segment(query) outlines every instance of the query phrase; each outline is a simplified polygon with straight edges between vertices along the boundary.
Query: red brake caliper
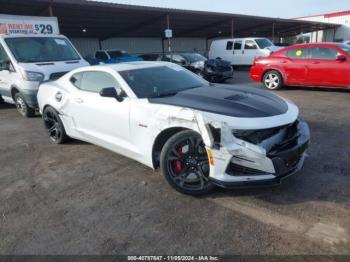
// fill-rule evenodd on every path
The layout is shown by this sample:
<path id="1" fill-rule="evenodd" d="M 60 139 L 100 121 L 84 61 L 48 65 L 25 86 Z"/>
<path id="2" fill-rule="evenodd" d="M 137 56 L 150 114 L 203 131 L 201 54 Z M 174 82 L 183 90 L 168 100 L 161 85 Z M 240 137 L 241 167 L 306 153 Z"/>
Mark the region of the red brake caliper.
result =
<path id="1" fill-rule="evenodd" d="M 174 160 L 173 163 L 175 171 L 175 172 L 178 176 L 182 171 L 183 169 L 183 165 L 181 161 L 179 160 Z M 181 156 L 183 155 L 182 151 L 182 147 L 180 147 L 176 149 L 177 153 Z"/>

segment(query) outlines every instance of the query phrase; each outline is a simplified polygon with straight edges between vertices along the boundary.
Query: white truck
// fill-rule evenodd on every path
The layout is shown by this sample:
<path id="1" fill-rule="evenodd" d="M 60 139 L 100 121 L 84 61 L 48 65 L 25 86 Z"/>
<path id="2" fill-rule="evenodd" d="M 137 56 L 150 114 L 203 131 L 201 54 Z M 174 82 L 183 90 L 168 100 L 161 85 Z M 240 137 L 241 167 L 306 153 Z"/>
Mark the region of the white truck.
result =
<path id="1" fill-rule="evenodd" d="M 37 107 L 37 94 L 39 86 L 42 82 L 56 79 L 68 72 L 76 68 L 89 65 L 81 56 L 68 39 L 64 36 L 59 34 L 58 22 L 56 17 L 35 17 L 4 15 L 0 14 L 0 102 L 3 102 L 15 104 L 19 112 L 22 116 L 29 117 L 33 116 Z"/>
<path id="2" fill-rule="evenodd" d="M 267 56 L 271 54 L 271 53 L 280 49 L 280 47 L 275 46 L 269 39 L 265 38 L 237 38 L 235 39 L 222 39 L 213 41 L 210 47 L 209 54 L 209 58 L 212 59 L 220 58 L 231 62 L 231 65 L 235 66 L 246 65 L 252 65 L 254 60 L 256 57 Z"/>

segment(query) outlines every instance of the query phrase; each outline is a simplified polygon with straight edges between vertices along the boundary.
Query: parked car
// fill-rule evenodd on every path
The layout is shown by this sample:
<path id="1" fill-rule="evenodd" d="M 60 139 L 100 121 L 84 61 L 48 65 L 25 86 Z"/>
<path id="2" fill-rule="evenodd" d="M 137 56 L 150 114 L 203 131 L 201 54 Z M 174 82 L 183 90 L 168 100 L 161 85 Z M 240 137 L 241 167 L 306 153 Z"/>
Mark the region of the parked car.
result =
<path id="1" fill-rule="evenodd" d="M 101 64 L 112 64 L 116 63 L 125 62 L 144 61 L 140 57 L 132 56 L 127 52 L 123 50 L 100 50 L 95 52 L 94 60 L 90 60 L 90 64 L 92 65 Z"/>
<path id="2" fill-rule="evenodd" d="M 288 43 L 281 43 L 277 42 L 279 43 L 274 43 L 275 46 L 280 47 L 287 47 L 291 45 Z"/>
<path id="3" fill-rule="evenodd" d="M 209 54 L 209 58 L 212 59 L 220 58 L 228 61 L 235 66 L 248 65 L 252 65 L 255 58 L 262 56 L 267 56 L 276 51 L 280 49 L 280 47 L 275 46 L 269 39 L 265 38 L 238 38 L 236 39 L 232 39 L 214 40 L 210 47 Z"/>
<path id="4" fill-rule="evenodd" d="M 256 88 L 242 87 L 213 86 L 202 78 L 175 64 L 166 62 L 133 62 L 110 65 L 93 66 L 74 70 L 56 81 L 41 84 L 38 99 L 44 123 L 51 141 L 57 144 L 65 143 L 69 137 L 95 144 L 138 161 L 154 169 L 159 168 L 170 185 L 180 192 L 194 195 L 208 192 L 216 185 L 228 188 L 241 185 L 274 184 L 299 170 L 303 164 L 305 151 L 309 142 L 309 132 L 308 125 L 298 117 L 298 108 L 292 103 L 274 94 Z"/>
<path id="5" fill-rule="evenodd" d="M 15 104 L 19 112 L 22 116 L 29 117 L 34 116 L 37 108 L 37 94 L 39 86 L 41 82 L 56 79 L 73 69 L 88 65 L 71 43 L 65 36 L 61 35 L 0 35 L 0 100 L 8 103 Z"/>
<path id="6" fill-rule="evenodd" d="M 211 82 L 222 82 L 233 77 L 233 70 L 229 62 L 219 59 L 213 59 L 209 60 L 205 57 L 197 53 L 174 53 L 172 54 L 144 54 L 139 56 L 146 61 L 166 61 L 175 63 L 182 66 L 191 71 L 201 76 L 205 79 Z"/>
<path id="7" fill-rule="evenodd" d="M 304 44 L 292 46 L 278 51 L 268 57 L 262 58 L 257 58 L 251 68 L 250 73 L 251 78 L 256 81 L 261 81 L 266 88 L 273 90 L 278 89 L 286 85 L 297 86 L 339 87 L 350 87 L 350 46 L 339 43 L 316 43 L 314 44 Z"/>

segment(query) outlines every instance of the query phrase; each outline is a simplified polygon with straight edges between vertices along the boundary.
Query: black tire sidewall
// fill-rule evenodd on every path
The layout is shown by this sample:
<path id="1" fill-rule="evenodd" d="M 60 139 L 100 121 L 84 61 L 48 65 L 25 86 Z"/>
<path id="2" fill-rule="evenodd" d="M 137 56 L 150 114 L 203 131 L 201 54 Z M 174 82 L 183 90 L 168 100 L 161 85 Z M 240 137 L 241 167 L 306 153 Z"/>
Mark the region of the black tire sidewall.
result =
<path id="1" fill-rule="evenodd" d="M 280 72 L 275 70 L 271 70 L 267 72 L 266 72 L 263 77 L 263 85 L 266 89 L 271 90 L 277 90 L 282 88 L 283 86 L 283 80 L 282 76 Z M 265 81 L 266 77 L 270 74 L 275 74 L 277 75 L 279 79 L 279 83 L 277 87 L 272 89 L 267 87 L 265 84 Z"/>
<path id="2" fill-rule="evenodd" d="M 49 106 L 50 107 L 46 107 L 43 112 L 43 119 L 47 112 L 50 112 L 56 116 L 58 120 L 58 122 L 60 126 L 62 134 L 61 138 L 59 140 L 53 141 L 51 138 L 50 140 L 52 143 L 57 144 L 62 144 L 68 141 L 69 139 L 69 138 L 66 133 L 63 123 L 59 115 L 55 109 Z M 45 124 L 44 122 L 45 129 L 47 129 Z"/>
<path id="3" fill-rule="evenodd" d="M 14 96 L 15 103 L 17 107 L 17 99 L 20 98 L 22 99 L 26 106 L 25 112 L 22 113 L 17 109 L 20 114 L 24 117 L 33 117 L 35 114 L 35 109 L 32 108 L 28 106 L 28 105 L 25 99 L 22 94 L 18 92 L 18 94 L 17 92 Z"/>
<path id="4" fill-rule="evenodd" d="M 176 190 L 179 192 L 186 194 L 193 195 L 202 195 L 208 193 L 215 187 L 212 183 L 208 183 L 202 190 L 190 191 L 192 190 L 186 190 L 182 188 L 178 187 L 178 186 L 173 180 L 168 172 L 166 165 L 166 158 L 173 145 L 177 143 L 185 138 L 192 136 L 195 136 L 200 137 L 200 136 L 197 132 L 190 130 L 184 130 L 172 136 L 165 144 L 161 152 L 160 159 L 160 169 L 162 174 L 166 179 L 169 184 Z"/>

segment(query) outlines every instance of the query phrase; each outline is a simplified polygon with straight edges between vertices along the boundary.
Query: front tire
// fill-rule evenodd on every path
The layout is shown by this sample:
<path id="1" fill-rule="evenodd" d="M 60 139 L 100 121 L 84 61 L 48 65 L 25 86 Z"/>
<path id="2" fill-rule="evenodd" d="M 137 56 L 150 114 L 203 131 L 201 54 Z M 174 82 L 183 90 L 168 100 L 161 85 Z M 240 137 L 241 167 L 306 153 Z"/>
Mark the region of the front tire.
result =
<path id="1" fill-rule="evenodd" d="M 46 107 L 43 112 L 43 117 L 45 128 L 46 128 L 49 135 L 50 141 L 55 144 L 62 144 L 68 141 L 70 139 L 69 138 L 66 133 L 64 126 L 59 116 L 59 115 L 55 109 L 51 107 Z"/>
<path id="2" fill-rule="evenodd" d="M 182 193 L 193 195 L 201 195 L 209 192 L 215 187 L 209 180 L 209 162 L 205 146 L 201 137 L 198 133 L 190 130 L 186 130 L 178 133 L 173 136 L 167 141 L 162 150 L 160 158 L 160 169 L 169 184 L 176 190 Z"/>
<path id="3" fill-rule="evenodd" d="M 278 71 L 274 70 L 273 70 L 266 72 L 263 78 L 263 83 L 264 87 L 270 90 L 277 90 L 283 87 L 283 79 L 281 75 Z"/>
<path id="4" fill-rule="evenodd" d="M 16 107 L 19 113 L 24 117 L 33 117 L 35 114 L 35 109 L 29 107 L 24 98 L 22 94 L 18 92 L 18 93 L 15 94 L 14 98 Z"/>

